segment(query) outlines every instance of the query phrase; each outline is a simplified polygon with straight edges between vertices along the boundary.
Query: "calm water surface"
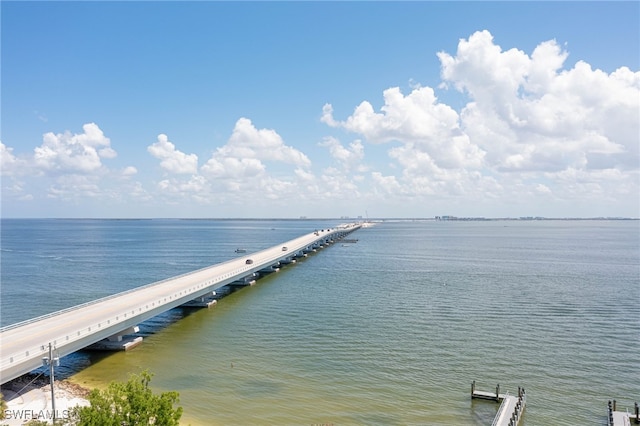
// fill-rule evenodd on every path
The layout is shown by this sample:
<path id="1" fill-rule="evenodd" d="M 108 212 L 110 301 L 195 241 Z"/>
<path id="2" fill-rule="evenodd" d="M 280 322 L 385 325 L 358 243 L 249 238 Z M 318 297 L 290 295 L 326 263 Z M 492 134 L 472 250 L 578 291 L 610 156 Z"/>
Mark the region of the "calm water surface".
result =
<path id="1" fill-rule="evenodd" d="M 198 310 L 175 309 L 141 325 L 144 344 L 131 352 L 110 354 L 78 353 L 64 358 L 61 372 L 80 384 L 97 388 L 145 369 L 155 374 L 151 384 L 159 391 L 178 390 L 184 410 L 185 425 L 306 425 L 328 423 L 336 425 L 490 425 L 498 405 L 468 398 L 472 379 L 487 392 L 500 383 L 501 389 L 513 393 L 522 385 L 528 394 L 524 425 L 604 425 L 607 400 L 616 398 L 619 406 L 632 408 L 634 400 L 640 402 L 640 234 L 638 221 L 497 221 L 493 222 L 386 222 L 354 232 L 357 244 L 336 244 L 224 298 L 214 308 Z M 1 323 L 6 325 L 233 258 L 236 246 L 256 251 L 320 228 L 337 225 L 339 221 L 130 220 L 2 220 Z"/>

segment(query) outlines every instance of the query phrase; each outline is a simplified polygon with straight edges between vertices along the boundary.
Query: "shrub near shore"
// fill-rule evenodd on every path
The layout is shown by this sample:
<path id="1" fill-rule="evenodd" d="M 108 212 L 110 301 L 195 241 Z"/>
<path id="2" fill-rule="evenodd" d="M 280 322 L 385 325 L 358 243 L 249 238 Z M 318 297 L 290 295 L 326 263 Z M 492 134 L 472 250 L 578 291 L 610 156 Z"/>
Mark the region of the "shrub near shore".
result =
<path id="1" fill-rule="evenodd" d="M 97 389 L 92 390 L 88 397 L 91 406 L 81 407 L 76 407 L 72 410 L 70 418 L 71 423 L 80 426 L 98 425 L 103 426 L 113 426 L 147 424 L 154 424 L 170 426 L 178 426 L 183 411 L 182 407 L 174 407 L 179 401 L 179 393 L 174 391 L 161 393 L 157 395 L 152 392 L 149 385 L 152 375 L 144 370 L 140 375 L 132 374 L 127 383 L 115 382 L 110 383 L 107 389 L 102 391 Z"/>
<path id="2" fill-rule="evenodd" d="M 115 426 L 149 424 L 172 426 L 178 426 L 183 411 L 182 407 L 174 407 L 179 401 L 179 393 L 172 391 L 159 394 L 154 394 L 149 385 L 152 375 L 144 370 L 140 375 L 132 374 L 127 382 L 113 382 L 104 390 L 94 389 L 88 393 L 89 406 L 77 406 L 69 410 L 64 419 L 56 419 L 56 425 L 81 426 Z M 32 420 L 25 424 L 29 426 L 39 426 L 50 425 L 48 421 Z M 2 397 L 2 419 L 5 415 L 6 403 Z"/>

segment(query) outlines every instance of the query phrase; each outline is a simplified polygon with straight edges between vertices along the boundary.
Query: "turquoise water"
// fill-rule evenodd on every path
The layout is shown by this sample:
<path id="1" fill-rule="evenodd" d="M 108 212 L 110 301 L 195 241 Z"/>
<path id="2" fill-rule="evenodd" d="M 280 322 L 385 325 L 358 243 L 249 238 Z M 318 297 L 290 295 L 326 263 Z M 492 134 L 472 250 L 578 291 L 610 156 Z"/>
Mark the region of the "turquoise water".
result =
<path id="1" fill-rule="evenodd" d="M 291 424 L 378 425 L 489 425 L 498 407 L 492 402 L 469 400 L 470 382 L 475 379 L 481 389 L 491 391 L 498 382 L 503 390 L 515 393 L 519 385 L 525 387 L 528 397 L 523 425 L 603 425 L 607 400 L 617 398 L 618 406 L 631 408 L 640 398 L 640 233 L 637 221 L 497 221 L 493 222 L 386 222 L 355 232 L 356 244 L 336 244 L 222 299 L 212 309 L 192 310 L 175 309 L 141 326 L 146 342 L 134 351 L 106 355 L 81 353 L 64 358 L 62 370 L 74 381 L 89 386 L 102 386 L 110 380 L 125 380 L 129 373 L 147 369 L 155 374 L 152 383 L 158 390 L 179 390 L 186 424 L 201 425 Z M 236 247 L 259 250 L 318 228 L 336 225 L 340 221 L 16 221 L 2 220 L 2 326 L 14 322 L 229 259 Z"/>

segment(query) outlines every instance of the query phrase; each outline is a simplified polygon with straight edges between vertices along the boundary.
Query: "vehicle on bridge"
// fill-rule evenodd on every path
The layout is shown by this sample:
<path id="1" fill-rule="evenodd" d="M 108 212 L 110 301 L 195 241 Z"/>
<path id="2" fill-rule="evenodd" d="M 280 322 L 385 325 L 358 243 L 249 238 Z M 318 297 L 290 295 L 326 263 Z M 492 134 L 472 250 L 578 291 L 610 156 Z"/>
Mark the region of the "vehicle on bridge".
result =
<path id="1" fill-rule="evenodd" d="M 62 357 L 100 342 L 112 342 L 125 350 L 139 343 L 141 336 L 126 342 L 123 337 L 131 335 L 140 323 L 178 306 L 187 305 L 194 301 L 209 303 L 209 298 L 216 297 L 220 289 L 241 280 L 246 285 L 248 279 L 252 280 L 269 272 L 276 272 L 281 264 L 292 263 L 297 253 L 301 256 L 326 246 L 331 238 L 341 239 L 357 229 L 360 225 L 343 226 L 326 237 L 321 238 L 313 232 L 302 236 L 255 253 L 251 258 L 244 256 L 153 283 L 19 323 L 0 327 L 0 385 L 42 366 L 42 358 L 46 357 L 49 344 L 55 345 L 55 352 Z M 288 245 L 292 247 L 290 255 Z"/>

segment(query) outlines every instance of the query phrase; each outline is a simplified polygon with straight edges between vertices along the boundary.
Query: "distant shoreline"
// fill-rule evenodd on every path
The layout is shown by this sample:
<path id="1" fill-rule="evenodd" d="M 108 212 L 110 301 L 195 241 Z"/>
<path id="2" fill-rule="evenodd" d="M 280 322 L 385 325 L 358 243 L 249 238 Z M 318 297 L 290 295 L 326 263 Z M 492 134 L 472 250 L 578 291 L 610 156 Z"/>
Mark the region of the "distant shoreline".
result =
<path id="1" fill-rule="evenodd" d="M 368 219 L 344 217 L 340 218 L 268 218 L 228 218 L 224 217 L 218 218 L 213 217 L 209 218 L 104 218 L 63 217 L 61 218 L 51 217 L 3 217 L 2 220 L 50 220 L 99 221 L 142 221 L 165 220 L 188 221 L 298 221 L 302 222 L 307 221 L 336 221 L 359 222 L 411 221 L 639 221 L 640 217 L 537 217 L 476 217 L 436 216 L 434 217 L 420 217 L 408 218 L 398 217 L 370 218 Z"/>
<path id="2" fill-rule="evenodd" d="M 441 221 L 617 221 L 640 220 L 640 218 L 620 217 L 587 217 L 583 218 L 577 217 L 526 217 L 512 218 L 508 217 L 502 218 L 469 217 L 461 217 L 443 216 L 441 217 L 437 217 L 432 220 Z"/>

